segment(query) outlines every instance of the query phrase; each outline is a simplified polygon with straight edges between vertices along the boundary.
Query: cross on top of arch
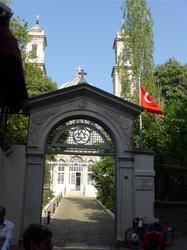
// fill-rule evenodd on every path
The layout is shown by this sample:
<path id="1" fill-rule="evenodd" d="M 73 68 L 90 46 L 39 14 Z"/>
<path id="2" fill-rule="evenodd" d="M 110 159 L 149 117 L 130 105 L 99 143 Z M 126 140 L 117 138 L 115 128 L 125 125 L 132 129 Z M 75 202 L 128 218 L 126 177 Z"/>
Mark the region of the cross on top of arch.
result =
<path id="1" fill-rule="evenodd" d="M 88 75 L 87 74 L 84 70 L 85 69 L 82 69 L 79 65 L 76 69 L 78 75 L 80 75 L 82 80 L 84 79 L 84 75 Z"/>

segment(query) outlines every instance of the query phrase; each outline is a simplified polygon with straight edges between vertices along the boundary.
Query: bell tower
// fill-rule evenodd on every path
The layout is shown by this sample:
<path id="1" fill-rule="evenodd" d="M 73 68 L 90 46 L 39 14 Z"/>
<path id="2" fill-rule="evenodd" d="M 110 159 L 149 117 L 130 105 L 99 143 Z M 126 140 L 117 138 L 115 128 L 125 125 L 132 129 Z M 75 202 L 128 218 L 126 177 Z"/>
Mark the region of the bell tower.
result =
<path id="1" fill-rule="evenodd" d="M 121 97 L 121 86 L 120 79 L 119 75 L 118 70 L 119 59 L 123 51 L 123 45 L 122 30 L 118 31 L 114 40 L 113 47 L 113 48 L 115 52 L 115 65 L 113 67 L 111 77 L 112 75 L 113 85 L 113 94 L 119 97 Z"/>
<path id="2" fill-rule="evenodd" d="M 121 28 L 117 33 L 115 39 L 114 38 L 113 48 L 115 52 L 115 63 L 113 67 L 111 77 L 112 75 L 113 85 L 113 94 L 119 97 L 124 97 L 122 93 L 122 78 L 120 75 L 119 68 L 128 70 L 128 76 L 130 81 L 131 81 L 129 93 L 130 95 L 125 97 L 125 99 L 129 101 L 131 100 L 130 97 L 131 96 L 133 95 L 135 90 L 136 90 L 136 82 L 134 82 L 132 73 L 130 60 L 126 59 L 124 59 L 125 48 L 124 43 L 124 28 L 125 30 L 124 23 Z"/>
<path id="3" fill-rule="evenodd" d="M 44 59 L 45 53 L 45 49 L 47 46 L 47 41 L 45 33 L 41 26 L 39 22 L 39 16 L 37 16 L 36 24 L 29 30 L 29 34 L 31 38 L 26 47 L 26 51 L 31 53 L 32 57 L 30 60 L 30 62 L 35 64 L 42 69 L 44 75 L 46 75 L 46 69 Z"/>

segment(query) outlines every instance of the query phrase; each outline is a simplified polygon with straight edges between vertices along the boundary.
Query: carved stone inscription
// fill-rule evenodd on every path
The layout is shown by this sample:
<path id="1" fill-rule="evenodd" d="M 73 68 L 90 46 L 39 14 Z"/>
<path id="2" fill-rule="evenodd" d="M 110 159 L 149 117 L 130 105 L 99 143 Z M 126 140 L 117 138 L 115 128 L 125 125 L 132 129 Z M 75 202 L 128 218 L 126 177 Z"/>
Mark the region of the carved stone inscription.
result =
<path id="1" fill-rule="evenodd" d="M 136 177 L 136 190 L 144 190 L 149 191 L 150 189 L 150 191 L 154 189 L 154 185 L 153 178 L 151 177 L 147 177 L 148 176 L 144 177 Z"/>

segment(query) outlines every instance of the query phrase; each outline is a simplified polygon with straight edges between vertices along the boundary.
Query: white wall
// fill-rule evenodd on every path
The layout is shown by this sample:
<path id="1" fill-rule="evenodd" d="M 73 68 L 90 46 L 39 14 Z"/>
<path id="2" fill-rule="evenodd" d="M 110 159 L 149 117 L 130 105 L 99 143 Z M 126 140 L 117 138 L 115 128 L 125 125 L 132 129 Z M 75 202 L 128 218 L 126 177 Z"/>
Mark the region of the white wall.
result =
<path id="1" fill-rule="evenodd" d="M 154 157 L 153 153 L 144 152 L 142 151 L 138 151 L 140 152 L 135 152 L 134 159 L 134 195 L 135 208 L 134 214 L 134 218 L 135 216 L 144 217 L 154 217 L 154 195 L 155 191 L 154 186 L 154 178 L 155 174 L 154 169 Z"/>
<path id="2" fill-rule="evenodd" d="M 5 207 L 7 211 L 7 219 L 10 219 L 14 223 L 16 227 L 15 238 L 15 242 L 18 241 L 21 230 L 22 223 L 23 203 L 24 188 L 25 172 L 25 157 L 26 149 L 24 145 L 16 145 L 12 147 L 12 150 L 8 156 L 0 148 L 0 205 Z"/>

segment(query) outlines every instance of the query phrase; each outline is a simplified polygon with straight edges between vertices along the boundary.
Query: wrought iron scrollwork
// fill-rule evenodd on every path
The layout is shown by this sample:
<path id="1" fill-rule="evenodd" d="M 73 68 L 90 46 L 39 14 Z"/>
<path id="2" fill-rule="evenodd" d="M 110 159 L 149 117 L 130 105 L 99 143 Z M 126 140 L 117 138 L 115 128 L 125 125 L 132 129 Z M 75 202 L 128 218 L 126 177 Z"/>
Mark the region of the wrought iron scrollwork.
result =
<path id="1" fill-rule="evenodd" d="M 49 136 L 47 144 L 47 151 L 55 153 L 71 154 L 94 155 L 110 155 L 114 154 L 114 147 L 110 136 L 101 126 L 94 122 L 86 119 L 76 119 L 59 124 L 52 130 Z"/>
<path id="2" fill-rule="evenodd" d="M 84 126 L 78 126 L 74 128 L 72 128 L 73 134 L 73 139 L 75 143 L 81 144 L 85 144 L 89 142 L 91 138 L 91 133 L 92 133 L 91 129 L 90 129 L 83 125 Z"/>

